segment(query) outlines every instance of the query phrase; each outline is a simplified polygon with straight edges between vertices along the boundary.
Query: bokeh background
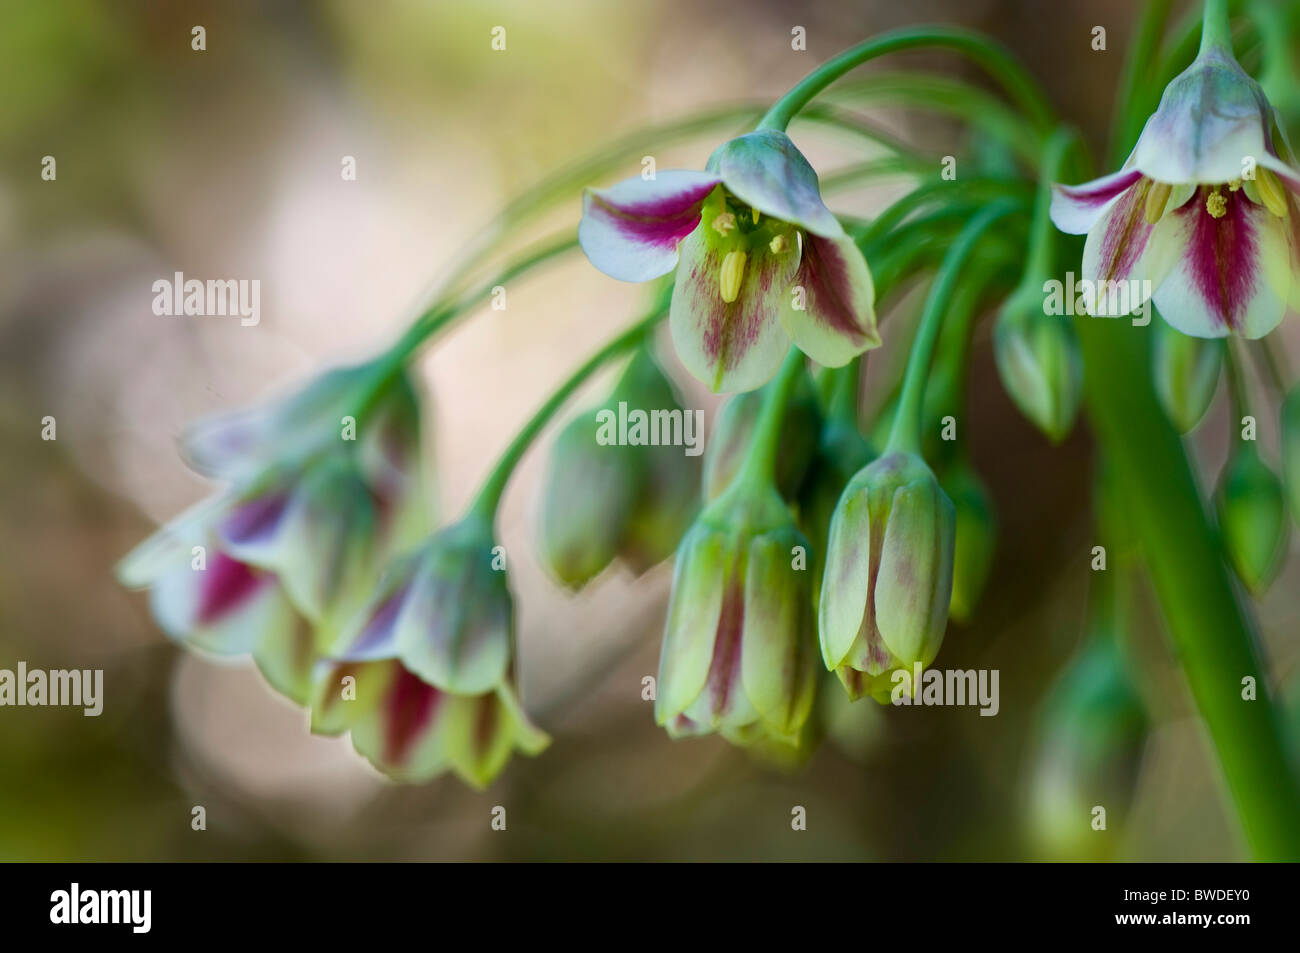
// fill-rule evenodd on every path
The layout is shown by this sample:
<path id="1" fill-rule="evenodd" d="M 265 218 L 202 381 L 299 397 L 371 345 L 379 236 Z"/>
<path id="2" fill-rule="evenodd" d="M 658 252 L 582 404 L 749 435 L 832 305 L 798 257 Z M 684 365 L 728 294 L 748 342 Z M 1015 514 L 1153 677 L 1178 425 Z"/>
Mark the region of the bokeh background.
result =
<path id="1" fill-rule="evenodd" d="M 1085 425 L 1054 449 L 1016 413 L 998 383 L 986 330 L 977 336 L 967 431 L 975 462 L 997 499 L 1002 545 L 976 622 L 948 629 L 941 664 L 1001 670 L 1001 714 L 981 719 L 974 709 L 884 709 L 868 701 L 828 713 L 839 727 L 802 770 L 774 771 L 716 738 L 672 742 L 654 724 L 640 679 L 655 672 L 670 566 L 636 580 L 615 570 L 575 597 L 551 585 L 530 553 L 542 452 L 531 454 L 508 496 L 502 527 L 519 604 L 524 703 L 555 741 L 540 759 L 518 758 L 486 793 L 447 779 L 414 788 L 389 785 L 341 740 L 309 737 L 304 714 L 270 692 L 251 666 L 219 666 L 176 649 L 152 622 L 144 597 L 118 588 L 111 567 L 142 537 L 210 489 L 179 463 L 174 438 L 189 419 L 256 399 L 329 363 L 369 355 L 401 330 L 442 266 L 513 193 L 616 136 L 714 103 L 768 102 L 826 57 L 870 34 L 907 23 L 942 21 L 983 28 L 1014 49 L 1093 144 L 1102 142 L 1134 6 L 1125 0 L 937 0 L 786 3 L 775 0 L 637 0 L 633 2 L 107 2 L 0 2 L 0 420 L 0 667 L 105 669 L 104 715 L 86 719 L 78 709 L 0 708 L 0 858 L 48 860 L 394 859 L 494 860 L 1025 859 L 1041 856 L 1026 832 L 1026 791 L 1043 697 L 1081 640 L 1089 579 L 1091 452 Z M 508 309 L 478 313 L 421 357 L 427 451 L 438 476 L 432 508 L 454 513 L 525 416 L 567 371 L 632 317 L 644 298 L 574 258 L 510 289 Z M 1111 834 L 1115 858 L 1219 860 L 1243 857 L 1204 736 L 1150 600 L 1130 639 L 1140 690 L 1154 717 L 1129 824 Z M 180 270 L 190 277 L 260 278 L 262 322 L 153 315 L 151 283 Z M 1260 605 L 1261 632 L 1280 677 L 1297 667 L 1298 559 Z M 872 119 L 941 155 L 970 147 L 960 129 L 929 116 L 883 110 Z M 1227 447 L 1223 394 L 1191 444 L 1205 474 L 1216 473 Z M 701 165 L 714 143 L 702 140 L 654 151 L 660 167 Z M 892 194 L 877 188 L 839 197 L 835 207 L 866 216 Z M 843 142 L 796 134 L 815 163 L 833 165 Z M 906 55 L 889 65 L 922 64 L 977 79 L 956 57 Z M 508 832 L 490 830 L 490 809 L 508 806 Z M 807 52 L 790 50 L 791 26 L 807 28 Z M 1108 29 L 1108 52 L 1090 49 L 1092 26 Z M 190 830 L 191 806 L 207 808 L 207 831 Z M 507 51 L 490 50 L 490 29 L 507 27 Z M 792 806 L 808 809 L 807 831 L 791 831 Z M 579 195 L 548 224 L 576 222 Z M 357 157 L 357 181 L 341 180 L 342 156 Z M 57 418 L 57 441 L 40 440 L 43 416 Z M 714 398 L 690 388 L 689 405 L 716 410 Z M 57 180 L 40 179 L 42 156 L 56 156 Z M 192 26 L 206 27 L 207 51 L 191 50 Z"/>

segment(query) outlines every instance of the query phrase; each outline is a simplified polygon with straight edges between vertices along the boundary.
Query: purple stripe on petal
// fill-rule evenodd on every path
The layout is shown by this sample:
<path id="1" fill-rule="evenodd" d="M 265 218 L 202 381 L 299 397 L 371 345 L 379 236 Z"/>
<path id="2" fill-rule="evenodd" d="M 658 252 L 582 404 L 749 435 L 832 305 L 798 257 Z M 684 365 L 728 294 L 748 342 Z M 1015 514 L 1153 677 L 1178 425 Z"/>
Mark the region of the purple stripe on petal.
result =
<path id="1" fill-rule="evenodd" d="M 584 196 L 584 208 L 578 236 L 584 252 L 595 267 L 614 278 L 626 281 L 645 281 L 666 274 L 676 265 L 679 243 L 699 226 L 702 203 L 720 182 L 718 177 L 708 173 L 670 170 L 658 173 L 655 179 L 632 178 L 605 190 L 589 189 Z"/>
<path id="2" fill-rule="evenodd" d="M 398 671 L 388 692 L 383 713 L 385 733 L 385 761 L 394 765 L 403 764 L 411 752 L 412 746 L 431 723 L 444 696 L 440 691 L 403 667 L 398 666 Z"/>
<path id="3" fill-rule="evenodd" d="M 1243 191 L 1231 192 L 1225 189 L 1220 191 L 1225 203 L 1223 216 L 1216 219 L 1206 210 L 1206 202 L 1212 191 L 1209 187 L 1201 187 L 1192 201 L 1179 210 L 1178 214 L 1188 219 L 1187 271 L 1195 289 L 1205 302 L 1210 315 L 1219 327 L 1239 330 L 1247 306 L 1254 293 L 1257 277 L 1258 239 L 1249 216 L 1249 202 Z"/>
<path id="4" fill-rule="evenodd" d="M 1054 185 L 1051 212 L 1052 219 L 1059 229 L 1069 234 L 1081 234 L 1090 230 L 1104 211 L 1105 206 L 1135 184 L 1143 175 L 1134 169 L 1122 171 L 1076 186 Z"/>
<path id="5" fill-rule="evenodd" d="M 255 497 L 236 506 L 222 524 L 220 533 L 232 545 L 246 545 L 264 542 L 273 536 L 278 528 L 279 521 L 287 509 L 290 496 L 285 492 L 276 492 Z"/>
<path id="6" fill-rule="evenodd" d="M 271 578 L 255 571 L 245 564 L 220 552 L 215 552 L 202 573 L 197 611 L 197 622 L 200 626 L 209 624 L 241 606 L 259 590 Z"/>
<path id="7" fill-rule="evenodd" d="M 1134 267 L 1141 257 L 1154 226 L 1145 221 L 1146 196 L 1152 182 L 1145 180 L 1123 193 L 1103 221 L 1104 230 L 1100 252 L 1100 268 L 1098 279 L 1102 281 L 1114 281 L 1127 279 L 1132 274 Z"/>
<path id="8" fill-rule="evenodd" d="M 741 675 L 741 646 L 744 628 L 744 596 L 743 581 L 739 579 L 728 580 L 714 644 L 714 650 L 707 682 L 711 713 L 718 717 L 727 710 L 731 695 Z"/>

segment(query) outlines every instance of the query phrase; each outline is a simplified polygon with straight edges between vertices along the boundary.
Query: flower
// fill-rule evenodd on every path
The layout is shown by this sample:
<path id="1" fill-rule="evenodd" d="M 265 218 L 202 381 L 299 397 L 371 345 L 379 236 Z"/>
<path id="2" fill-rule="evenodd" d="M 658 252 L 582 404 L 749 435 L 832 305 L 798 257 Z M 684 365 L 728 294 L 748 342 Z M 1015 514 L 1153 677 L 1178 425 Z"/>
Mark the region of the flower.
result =
<path id="1" fill-rule="evenodd" d="M 639 574 L 671 555 L 697 509 L 700 467 L 698 457 L 688 455 L 681 449 L 663 441 L 654 421 L 662 414 L 665 420 L 678 420 L 678 439 L 689 421 L 668 380 L 647 349 L 636 352 L 604 407 L 579 415 L 561 430 L 552 448 L 542 488 L 538 541 L 542 563 L 559 581 L 573 589 L 580 588 L 620 557 Z M 644 415 L 655 434 L 633 434 L 610 441 L 601 438 L 602 421 L 620 421 L 627 410 Z"/>
<path id="2" fill-rule="evenodd" d="M 792 341 L 812 359 L 826 366 L 839 366 L 880 342 L 875 323 L 873 285 L 865 258 L 821 199 L 817 175 L 785 133 L 765 129 L 730 140 L 712 154 L 703 172 L 673 170 L 629 179 L 605 190 L 587 189 L 578 239 L 593 266 L 623 281 L 647 281 L 677 269 L 669 319 L 674 343 L 686 369 L 717 391 L 749 391 L 768 381 L 778 369 Z"/>
<path id="3" fill-rule="evenodd" d="M 513 649 L 514 615 L 506 574 L 487 519 L 474 513 L 436 533 L 414 552 L 393 564 L 384 574 L 367 606 L 354 618 L 341 639 L 344 648 L 330 654 L 338 660 L 355 662 L 396 658 L 416 676 L 443 691 L 461 695 L 476 695 L 491 691 L 506 681 Z"/>
<path id="4" fill-rule="evenodd" d="M 1073 330 L 1065 318 L 1043 314 L 1041 297 L 1027 288 L 1007 301 L 999 314 L 994 328 L 994 354 L 1000 377 L 1007 392 L 1022 413 L 1056 444 L 1069 433 L 1076 417 L 1082 396 L 1083 366 L 1079 346 Z"/>
<path id="5" fill-rule="evenodd" d="M 810 587 L 807 568 L 799 563 L 799 547 L 806 556 L 807 544 L 774 487 L 754 493 L 748 489 L 725 495 L 704 510 L 679 547 L 660 663 L 655 702 L 655 719 L 675 737 L 718 731 L 734 743 L 800 747 L 801 732 L 813 705 L 816 671 Z"/>
<path id="6" fill-rule="evenodd" d="M 150 607 L 159 625 L 169 637 L 193 649 L 219 657 L 250 656 L 274 690 L 305 705 L 315 656 L 311 628 L 296 610 L 276 575 L 246 564 L 222 549 L 214 528 L 225 509 L 225 499 L 207 500 L 176 518 L 138 546 L 119 563 L 116 576 L 124 586 L 150 590 Z"/>
<path id="7" fill-rule="evenodd" d="M 1081 271 L 1093 292 L 1087 309 L 1095 316 L 1117 316 L 1137 309 L 1150 297 L 1166 322 L 1195 337 L 1222 337 L 1234 332 L 1257 339 L 1275 328 L 1290 305 L 1300 304 L 1300 240 L 1295 193 L 1300 190 L 1300 174 L 1282 155 L 1290 155 L 1263 90 L 1222 46 L 1208 43 L 1191 66 L 1167 85 L 1157 111 L 1149 118 L 1133 151 L 1119 171 L 1079 186 L 1057 186 L 1051 216 L 1062 232 L 1087 235 Z"/>
<path id="8" fill-rule="evenodd" d="M 324 662 L 318 667 L 311 708 L 312 732 L 334 736 L 350 730 L 353 747 L 383 773 L 402 782 L 425 782 L 449 769 L 475 788 L 484 789 L 502 771 L 515 749 L 534 756 L 549 745 L 549 737 L 529 720 L 518 699 L 512 680 L 508 678 L 491 690 L 473 694 L 453 694 L 432 685 L 394 659 L 362 662 Z"/>
<path id="9" fill-rule="evenodd" d="M 883 455 L 856 474 L 844 489 L 831 523 L 826 564 L 819 605 L 819 636 L 825 666 L 836 673 L 853 699 L 868 693 L 879 700 L 890 696 L 892 671 L 930 665 L 942 642 L 952 592 L 955 525 L 955 508 L 920 456 L 894 450 Z"/>
<path id="10" fill-rule="evenodd" d="M 1190 337 L 1166 325 L 1157 333 L 1152 350 L 1155 388 L 1166 414 L 1180 433 L 1190 432 L 1206 414 L 1215 394 L 1224 362 L 1224 345 L 1222 340 Z"/>
<path id="11" fill-rule="evenodd" d="M 1252 443 L 1242 442 L 1232 451 L 1221 475 L 1216 493 L 1216 507 L 1224 546 L 1230 561 L 1246 588 L 1254 595 L 1260 595 L 1269 587 L 1283 566 L 1290 532 L 1285 511 L 1285 490 L 1279 477 L 1262 459 Z"/>

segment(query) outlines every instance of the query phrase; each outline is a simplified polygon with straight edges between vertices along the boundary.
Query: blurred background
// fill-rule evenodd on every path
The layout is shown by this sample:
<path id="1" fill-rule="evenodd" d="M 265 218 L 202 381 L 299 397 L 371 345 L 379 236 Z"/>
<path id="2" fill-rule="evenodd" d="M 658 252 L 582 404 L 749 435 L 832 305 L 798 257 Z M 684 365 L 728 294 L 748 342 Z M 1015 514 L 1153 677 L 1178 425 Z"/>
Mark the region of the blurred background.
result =
<path id="1" fill-rule="evenodd" d="M 533 452 L 510 490 L 502 523 L 518 603 L 523 701 L 555 742 L 539 759 L 517 757 L 489 790 L 477 794 L 451 778 L 412 788 L 386 783 L 343 740 L 309 737 L 304 713 L 271 693 L 251 666 L 219 666 L 174 647 L 151 620 L 145 598 L 117 586 L 111 568 L 138 540 L 211 489 L 177 459 L 175 436 L 195 416 L 244 404 L 333 362 L 368 356 L 401 331 L 442 266 L 517 190 L 623 133 L 715 104 L 769 101 L 837 50 L 893 26 L 939 20 L 984 29 L 1013 49 L 1094 145 L 1102 142 L 1135 6 L 1126 0 L 953 0 L 533 2 L 25 2 L 0 2 L 0 329 L 0 668 L 103 668 L 106 705 L 97 719 L 73 709 L 0 708 L 0 860 L 378 860 L 903 860 L 1032 859 L 1047 856 L 1028 831 L 1027 805 L 1045 696 L 1082 641 L 1090 572 L 1092 462 L 1086 424 L 1055 449 L 1019 416 L 999 385 L 986 330 L 977 335 L 967 434 L 976 466 L 993 491 L 1001 527 L 1000 552 L 975 622 L 950 627 L 940 661 L 945 668 L 999 668 L 1002 710 L 991 719 L 970 708 L 897 709 L 827 704 L 828 739 L 804 768 L 782 772 L 714 738 L 673 742 L 655 725 L 640 679 L 655 672 L 671 566 L 635 580 L 618 569 L 574 597 L 551 585 L 530 553 L 542 452 Z M 598 274 L 577 256 L 509 289 L 509 308 L 467 320 L 421 357 L 427 454 L 438 475 L 433 508 L 455 513 L 524 417 L 575 364 L 636 314 L 645 293 Z M 1153 718 L 1127 824 L 1109 831 L 1105 857 L 1152 860 L 1222 860 L 1243 857 L 1210 752 L 1150 598 L 1130 640 L 1138 689 Z M 153 281 L 174 274 L 260 279 L 262 321 L 153 315 Z M 1300 564 L 1295 558 L 1260 606 L 1261 631 L 1279 677 L 1296 670 Z M 931 117 L 884 110 L 872 119 L 940 155 L 967 147 L 961 131 Z M 1227 412 L 1222 394 L 1191 444 L 1204 473 L 1216 474 L 1226 452 Z M 654 152 L 660 168 L 701 166 L 716 141 L 702 139 Z M 876 188 L 837 196 L 835 208 L 868 216 L 894 193 Z M 834 163 L 842 142 L 795 134 L 815 164 Z M 955 56 L 902 56 L 887 65 L 924 64 L 976 79 Z M 688 385 L 689 405 L 716 411 L 716 399 Z M 490 830 L 490 809 L 508 806 L 508 833 Z M 577 222 L 578 193 L 548 224 Z M 792 26 L 807 28 L 807 52 L 791 51 Z M 1091 50 L 1093 26 L 1107 27 L 1108 52 Z M 506 26 L 507 51 L 491 51 L 490 30 Z M 807 831 L 790 830 L 793 806 L 807 808 Z M 207 808 L 207 831 L 191 830 L 192 806 Z M 57 419 L 57 441 L 40 439 L 44 416 Z M 191 50 L 192 26 L 206 28 L 206 51 Z M 340 177 L 342 156 L 356 157 L 356 181 Z M 45 155 L 57 158 L 57 179 L 40 177 Z M 1260 438 L 1273 460 L 1272 426 Z"/>

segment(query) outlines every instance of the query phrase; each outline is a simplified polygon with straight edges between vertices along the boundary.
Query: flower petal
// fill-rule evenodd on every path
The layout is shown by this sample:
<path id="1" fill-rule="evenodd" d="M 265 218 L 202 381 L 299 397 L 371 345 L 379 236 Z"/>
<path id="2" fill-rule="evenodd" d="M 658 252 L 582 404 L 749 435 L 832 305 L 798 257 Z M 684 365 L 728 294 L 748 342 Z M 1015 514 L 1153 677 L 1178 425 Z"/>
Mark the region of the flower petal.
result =
<path id="1" fill-rule="evenodd" d="M 1171 275 L 1157 288 L 1153 301 L 1165 320 L 1187 335 L 1210 338 L 1239 333 L 1249 338 L 1261 337 L 1278 325 L 1284 316 L 1292 279 L 1288 222 L 1247 199 L 1243 191 L 1222 191 L 1225 213 L 1219 218 L 1212 217 L 1205 207 L 1209 189 L 1203 189 L 1172 217 L 1177 228 L 1181 255 Z"/>
<path id="2" fill-rule="evenodd" d="M 707 168 L 717 173 L 728 190 L 738 198 L 764 215 L 799 226 L 821 237 L 837 238 L 845 234 L 842 225 L 822 201 L 817 175 L 807 160 L 785 133 L 774 130 L 761 130 L 744 135 L 724 143 L 710 157 Z"/>
<path id="3" fill-rule="evenodd" d="M 798 270 L 793 280 L 791 291 L 781 296 L 780 322 L 794 343 L 808 356 L 823 366 L 840 367 L 864 351 L 880 345 L 874 309 L 874 289 L 870 272 L 862 253 L 850 237 L 823 238 L 810 233 L 805 236 Z"/>
<path id="4" fill-rule="evenodd" d="M 656 722 L 663 726 L 676 719 L 701 695 L 709 675 L 722 614 L 725 588 L 731 560 L 723 534 L 697 527 L 689 531 L 678 552 L 660 661 L 655 706 Z"/>
<path id="5" fill-rule="evenodd" d="M 633 177 L 604 190 L 592 189 L 585 190 L 583 215 L 578 232 L 580 246 L 596 269 L 619 280 L 637 282 L 649 280 L 667 273 L 677 264 L 679 244 L 700 224 L 700 206 L 721 180 L 716 174 L 691 171 L 670 170 L 657 173 L 653 180 Z"/>
<path id="6" fill-rule="evenodd" d="M 720 279 L 721 268 L 729 252 L 729 243 L 710 241 L 707 227 L 698 229 L 683 242 L 670 309 L 670 327 L 675 348 L 686 369 L 716 391 L 732 392 L 756 389 L 776 374 L 791 344 L 778 318 L 782 300 L 798 268 L 798 256 L 791 249 L 776 255 L 765 246 L 749 248 L 738 292 L 733 302 L 723 301 Z"/>
<path id="7" fill-rule="evenodd" d="M 952 503 L 932 479 L 904 485 L 895 492 L 886 528 L 874 596 L 877 623 L 882 638 L 891 653 L 904 664 L 930 663 L 941 641 L 951 597 L 955 524 L 955 512 Z"/>
<path id="8" fill-rule="evenodd" d="M 1051 208 L 1051 219 L 1058 229 L 1069 234 L 1083 234 L 1089 232 L 1113 201 L 1143 177 L 1141 171 L 1127 168 L 1083 184 L 1071 186 L 1054 185 Z"/>
<path id="9" fill-rule="evenodd" d="M 1145 221 L 1145 203 L 1151 180 L 1143 179 L 1118 197 L 1088 233 L 1082 263 L 1082 277 L 1093 291 L 1089 313 L 1096 317 L 1117 317 L 1131 313 L 1141 307 L 1172 267 L 1177 257 L 1178 245 L 1174 237 L 1173 215 L 1168 211 L 1154 226 Z"/>
<path id="10" fill-rule="evenodd" d="M 791 554 L 794 546 L 807 547 L 807 540 L 794 532 L 758 536 L 750 544 L 744 594 L 744 636 L 741 651 L 742 682 L 747 696 L 770 733 L 793 741 L 809 715 L 814 691 L 815 640 L 810 623 L 810 595 L 806 581 L 807 571 L 791 569 Z"/>

